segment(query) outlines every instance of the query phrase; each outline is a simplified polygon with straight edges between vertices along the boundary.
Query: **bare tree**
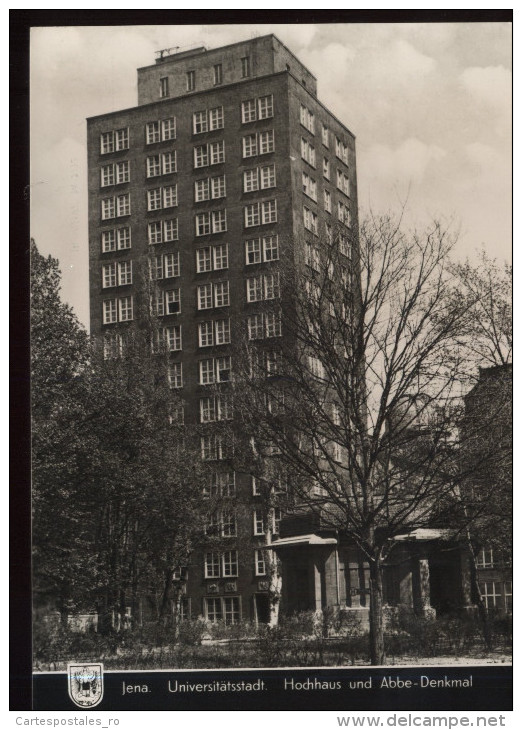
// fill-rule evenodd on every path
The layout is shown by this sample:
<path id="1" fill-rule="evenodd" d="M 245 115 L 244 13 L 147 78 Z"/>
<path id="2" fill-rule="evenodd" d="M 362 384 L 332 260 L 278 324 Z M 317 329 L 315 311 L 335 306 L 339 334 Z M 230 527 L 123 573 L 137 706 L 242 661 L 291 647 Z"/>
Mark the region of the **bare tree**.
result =
<path id="1" fill-rule="evenodd" d="M 282 262 L 281 281 L 283 327 L 277 371 L 264 378 L 253 378 L 251 364 L 261 346 L 251 337 L 245 344 L 243 391 L 241 399 L 243 429 L 257 432 L 257 440 L 274 449 L 286 469 L 294 498 L 319 515 L 322 524 L 333 527 L 359 547 L 368 560 L 370 579 L 370 652 L 373 665 L 385 661 L 383 621 L 383 566 L 398 535 L 446 521 L 454 509 L 455 489 L 464 476 L 458 458 L 458 414 L 455 404 L 457 377 L 464 365 L 457 343 L 470 303 L 451 296 L 455 283 L 448 265 L 453 239 L 438 222 L 422 233 L 402 233 L 400 222 L 388 217 L 371 217 L 361 228 L 359 237 L 344 226 L 328 239 L 311 236 L 302 248 L 295 244 L 293 260 Z"/>

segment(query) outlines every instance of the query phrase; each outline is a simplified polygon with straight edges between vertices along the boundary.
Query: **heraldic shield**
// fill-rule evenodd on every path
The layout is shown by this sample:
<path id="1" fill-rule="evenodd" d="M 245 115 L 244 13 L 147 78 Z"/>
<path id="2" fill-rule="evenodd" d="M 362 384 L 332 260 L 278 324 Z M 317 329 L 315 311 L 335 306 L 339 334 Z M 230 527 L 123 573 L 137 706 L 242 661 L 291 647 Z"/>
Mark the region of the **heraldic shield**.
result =
<path id="1" fill-rule="evenodd" d="M 85 663 L 83 664 L 68 664 L 68 689 L 70 698 L 78 707 L 87 709 L 95 706 L 99 704 L 103 697 L 104 688 L 103 681 L 103 664 L 99 663 Z"/>

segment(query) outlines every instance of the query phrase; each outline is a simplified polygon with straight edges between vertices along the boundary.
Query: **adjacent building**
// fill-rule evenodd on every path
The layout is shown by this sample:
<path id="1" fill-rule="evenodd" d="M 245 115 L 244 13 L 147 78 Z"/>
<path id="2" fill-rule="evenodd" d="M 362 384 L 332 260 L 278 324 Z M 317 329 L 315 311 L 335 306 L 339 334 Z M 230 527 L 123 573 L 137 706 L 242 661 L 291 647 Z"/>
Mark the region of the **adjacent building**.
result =
<path id="1" fill-rule="evenodd" d="M 202 485 L 202 497 L 210 490 L 244 506 L 219 517 L 220 547 L 196 553 L 182 577 L 186 582 L 185 611 L 192 616 L 203 615 L 208 621 L 268 620 L 268 588 L 263 547 L 265 527 L 260 515 L 255 485 L 248 476 L 233 472 L 229 444 L 221 423 L 233 417 L 226 388 L 234 373 L 233 336 L 241 327 L 249 340 L 261 340 L 269 368 L 285 332 L 280 283 L 280 263 L 283 258 L 297 267 L 314 267 L 316 244 L 320 236 L 331 237 L 335 229 L 348 272 L 351 264 L 352 231 L 357 230 L 357 185 L 354 135 L 318 100 L 316 79 L 274 34 L 211 50 L 201 47 L 182 52 L 161 51 L 154 65 L 138 69 L 138 105 L 88 119 L 90 313 L 92 333 L 102 338 L 107 357 L 119 352 L 125 330 L 137 321 L 139 290 L 145 273 L 156 283 L 151 308 L 162 323 L 159 336 L 170 352 L 170 385 L 183 393 L 184 409 L 176 417 L 207 427 L 201 438 L 201 459 L 209 464 L 209 484 Z M 273 528 L 276 533 L 280 515 L 275 514 Z"/>

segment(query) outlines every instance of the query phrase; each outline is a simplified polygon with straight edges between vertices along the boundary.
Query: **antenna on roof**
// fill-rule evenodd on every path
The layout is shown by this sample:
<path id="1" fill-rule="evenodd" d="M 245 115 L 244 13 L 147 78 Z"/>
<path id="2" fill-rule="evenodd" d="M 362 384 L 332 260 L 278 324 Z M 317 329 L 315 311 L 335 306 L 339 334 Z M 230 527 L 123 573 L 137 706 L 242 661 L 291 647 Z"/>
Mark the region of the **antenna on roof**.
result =
<path id="1" fill-rule="evenodd" d="M 178 46 L 173 46 L 175 47 L 171 47 L 155 51 L 156 57 L 159 59 L 163 59 L 164 57 L 172 55 L 173 52 L 177 52 L 178 51 L 180 47 Z"/>

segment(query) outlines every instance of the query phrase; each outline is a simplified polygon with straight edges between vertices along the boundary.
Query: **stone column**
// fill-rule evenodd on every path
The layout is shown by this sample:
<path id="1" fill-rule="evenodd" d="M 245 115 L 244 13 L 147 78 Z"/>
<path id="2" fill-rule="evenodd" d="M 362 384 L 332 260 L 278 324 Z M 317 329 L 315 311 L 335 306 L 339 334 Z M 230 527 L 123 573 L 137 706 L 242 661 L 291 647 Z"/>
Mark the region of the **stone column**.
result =
<path id="1" fill-rule="evenodd" d="M 426 555 L 422 554 L 413 558 L 412 584 L 413 586 L 413 604 L 415 612 L 419 615 L 428 618 L 435 618 L 435 611 L 432 607 L 430 601 L 430 581 L 429 562 Z"/>

